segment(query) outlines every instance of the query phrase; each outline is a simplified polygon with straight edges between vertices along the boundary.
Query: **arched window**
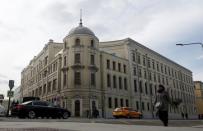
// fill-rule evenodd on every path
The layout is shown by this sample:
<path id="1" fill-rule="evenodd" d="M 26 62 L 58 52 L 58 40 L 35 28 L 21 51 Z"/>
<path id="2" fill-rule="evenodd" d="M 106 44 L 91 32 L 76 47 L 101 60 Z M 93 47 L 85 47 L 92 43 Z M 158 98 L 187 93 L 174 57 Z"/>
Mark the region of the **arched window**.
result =
<path id="1" fill-rule="evenodd" d="M 91 40 L 91 47 L 94 47 L 94 40 Z"/>
<path id="2" fill-rule="evenodd" d="M 78 37 L 75 41 L 75 45 L 78 46 L 80 45 L 80 39 Z"/>

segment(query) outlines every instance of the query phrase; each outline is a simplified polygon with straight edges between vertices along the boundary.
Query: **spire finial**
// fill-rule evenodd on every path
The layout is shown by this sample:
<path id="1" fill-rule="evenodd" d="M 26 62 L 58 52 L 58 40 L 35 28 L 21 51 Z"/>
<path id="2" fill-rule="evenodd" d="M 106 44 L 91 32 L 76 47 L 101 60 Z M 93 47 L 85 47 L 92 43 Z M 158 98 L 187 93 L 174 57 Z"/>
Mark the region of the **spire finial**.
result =
<path id="1" fill-rule="evenodd" d="M 80 9 L 80 21 L 79 25 L 82 26 L 82 9 Z"/>

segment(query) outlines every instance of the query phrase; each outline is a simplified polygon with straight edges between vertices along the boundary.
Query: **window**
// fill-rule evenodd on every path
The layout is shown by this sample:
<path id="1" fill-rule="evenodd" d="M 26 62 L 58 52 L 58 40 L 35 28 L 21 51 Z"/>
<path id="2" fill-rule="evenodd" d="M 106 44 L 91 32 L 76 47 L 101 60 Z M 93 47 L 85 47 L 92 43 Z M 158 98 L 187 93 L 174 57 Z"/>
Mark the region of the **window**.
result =
<path id="1" fill-rule="evenodd" d="M 137 92 L 137 82 L 138 81 L 134 80 L 134 92 Z"/>
<path id="2" fill-rule="evenodd" d="M 129 101 L 130 100 L 126 99 L 126 107 L 129 107 Z"/>
<path id="3" fill-rule="evenodd" d="M 149 57 L 148 60 L 148 67 L 151 68 L 150 59 Z"/>
<path id="4" fill-rule="evenodd" d="M 108 99 L 108 107 L 111 108 L 112 108 L 112 98 L 110 96 Z"/>
<path id="5" fill-rule="evenodd" d="M 142 90 L 142 81 L 139 81 L 139 89 L 140 93 L 144 92 Z"/>
<path id="6" fill-rule="evenodd" d="M 126 65 L 123 65 L 124 71 L 125 74 L 126 72 Z"/>
<path id="7" fill-rule="evenodd" d="M 117 88 L 117 82 L 115 74 L 113 77 L 113 87 L 116 88 Z"/>
<path id="8" fill-rule="evenodd" d="M 77 38 L 75 41 L 75 46 L 79 46 L 80 44 L 80 39 Z"/>
<path id="9" fill-rule="evenodd" d="M 66 56 L 64 56 L 64 66 L 66 66 Z"/>
<path id="10" fill-rule="evenodd" d="M 53 85 L 53 90 L 56 90 L 56 85 L 57 79 L 55 79 L 53 80 L 53 84 L 52 87 Z"/>
<path id="11" fill-rule="evenodd" d="M 136 101 L 136 107 L 138 111 L 139 109 L 139 103 L 140 102 Z"/>
<path id="12" fill-rule="evenodd" d="M 148 89 L 147 82 L 145 82 L 145 93 L 148 94 Z"/>
<path id="13" fill-rule="evenodd" d="M 145 106 L 143 101 L 142 103 L 142 108 L 143 112 L 145 110 Z"/>
<path id="14" fill-rule="evenodd" d="M 118 106 L 118 99 L 116 97 L 114 100 L 115 108 L 119 107 Z"/>
<path id="15" fill-rule="evenodd" d="M 91 40 L 91 47 L 94 47 L 94 40 Z"/>
<path id="16" fill-rule="evenodd" d="M 94 55 L 91 55 L 91 65 L 94 65 L 95 64 Z"/>
<path id="17" fill-rule="evenodd" d="M 111 78 L 110 74 L 107 74 L 107 87 L 111 87 Z"/>
<path id="18" fill-rule="evenodd" d="M 159 63 L 157 61 L 157 71 L 159 71 Z"/>
<path id="19" fill-rule="evenodd" d="M 146 64 L 145 56 L 143 56 L 143 66 L 147 65 Z"/>
<path id="20" fill-rule="evenodd" d="M 135 63 L 135 53 L 132 53 L 132 59 Z"/>
<path id="21" fill-rule="evenodd" d="M 51 82 L 52 81 L 48 82 L 47 92 L 50 92 L 51 90 Z"/>
<path id="22" fill-rule="evenodd" d="M 81 85 L 81 76 L 80 72 L 75 72 L 75 77 L 74 81 L 75 85 Z"/>
<path id="23" fill-rule="evenodd" d="M 141 64 L 140 54 L 139 56 L 138 54 L 138 64 Z"/>
<path id="24" fill-rule="evenodd" d="M 113 70 L 116 70 L 116 63 L 117 62 L 113 61 Z"/>
<path id="25" fill-rule="evenodd" d="M 139 77 L 142 77 L 142 72 L 140 67 L 139 70 Z"/>
<path id="26" fill-rule="evenodd" d="M 44 64 L 47 65 L 48 63 L 48 56 L 46 56 L 44 60 Z"/>
<path id="27" fill-rule="evenodd" d="M 121 65 L 122 64 L 118 63 L 118 71 L 121 72 Z"/>
<path id="28" fill-rule="evenodd" d="M 91 73 L 91 85 L 94 86 L 96 85 L 95 78 L 95 73 Z"/>
<path id="29" fill-rule="evenodd" d="M 150 109 L 150 105 L 151 104 L 147 103 L 147 108 L 149 112 Z"/>
<path id="30" fill-rule="evenodd" d="M 122 79 L 123 78 L 119 77 L 119 89 L 122 89 Z"/>
<path id="31" fill-rule="evenodd" d="M 43 94 L 47 93 L 46 92 L 46 84 L 44 84 L 43 89 Z"/>
<path id="32" fill-rule="evenodd" d="M 152 84 L 150 84 L 149 88 L 150 86 L 150 95 L 153 95 L 152 88 Z"/>
<path id="33" fill-rule="evenodd" d="M 66 75 L 67 77 L 66 72 L 64 72 L 63 77 L 63 85 L 66 86 Z"/>
<path id="34" fill-rule="evenodd" d="M 107 59 L 107 69 L 110 69 L 110 60 Z"/>
<path id="35" fill-rule="evenodd" d="M 153 61 L 152 59 L 152 66 L 154 70 L 155 68 L 154 59 Z"/>
<path id="36" fill-rule="evenodd" d="M 128 89 L 127 78 L 124 78 L 124 89 L 127 90 Z"/>
<path id="37" fill-rule="evenodd" d="M 134 66 L 133 71 L 135 77 L 137 73 L 136 72 L 136 67 L 135 68 Z"/>
<path id="38" fill-rule="evenodd" d="M 121 97 L 120 102 L 120 106 L 123 107 L 124 106 L 123 103 L 123 99 Z"/>
<path id="39" fill-rule="evenodd" d="M 80 62 L 80 55 L 81 54 L 77 53 L 75 55 L 75 64 L 81 63 Z"/>

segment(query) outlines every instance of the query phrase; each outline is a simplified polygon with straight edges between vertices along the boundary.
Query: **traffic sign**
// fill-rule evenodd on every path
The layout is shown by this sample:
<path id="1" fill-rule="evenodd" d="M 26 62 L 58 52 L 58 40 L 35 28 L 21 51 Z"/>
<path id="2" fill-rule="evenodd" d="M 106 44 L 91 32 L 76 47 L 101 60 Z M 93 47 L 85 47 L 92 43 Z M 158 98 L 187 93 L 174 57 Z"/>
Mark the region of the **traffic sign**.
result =
<path id="1" fill-rule="evenodd" d="M 8 91 L 7 93 L 7 97 L 13 97 L 14 95 L 14 91 Z"/>

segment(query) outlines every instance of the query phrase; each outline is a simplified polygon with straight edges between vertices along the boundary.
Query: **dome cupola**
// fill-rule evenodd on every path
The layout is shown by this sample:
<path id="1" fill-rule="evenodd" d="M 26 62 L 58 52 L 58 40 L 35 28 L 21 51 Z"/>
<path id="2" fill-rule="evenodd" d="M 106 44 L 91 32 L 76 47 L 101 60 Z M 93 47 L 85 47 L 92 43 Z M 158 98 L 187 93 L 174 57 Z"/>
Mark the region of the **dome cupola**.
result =
<path id="1" fill-rule="evenodd" d="M 82 20 L 81 18 L 80 21 L 79 26 L 76 27 L 71 29 L 68 35 L 69 36 L 75 35 L 78 34 L 85 34 L 95 36 L 94 32 L 92 31 L 88 28 L 84 26 L 83 27 Z"/>

